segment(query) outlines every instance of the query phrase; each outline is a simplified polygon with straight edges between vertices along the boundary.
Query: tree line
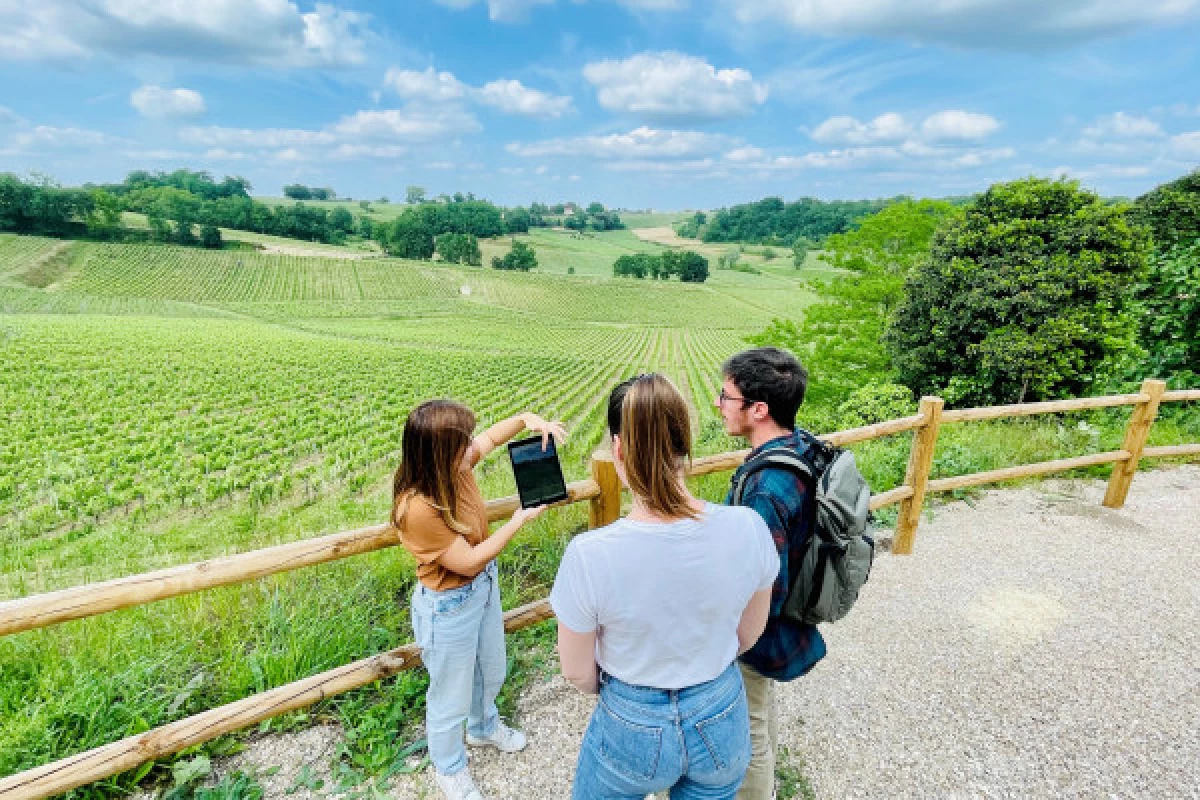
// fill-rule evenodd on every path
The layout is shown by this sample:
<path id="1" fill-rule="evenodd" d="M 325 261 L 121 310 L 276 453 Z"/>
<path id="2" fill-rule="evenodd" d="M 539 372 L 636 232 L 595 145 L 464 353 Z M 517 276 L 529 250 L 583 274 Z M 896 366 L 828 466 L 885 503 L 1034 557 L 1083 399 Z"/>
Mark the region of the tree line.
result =
<path id="1" fill-rule="evenodd" d="M 705 282 L 709 274 L 709 261 L 697 252 L 682 250 L 666 250 L 659 254 L 647 253 L 626 254 L 617 258 L 613 266 L 614 277 L 648 278 L 664 280 L 677 276 L 682 282 L 697 283 Z"/>
<path id="2" fill-rule="evenodd" d="M 326 187 L 322 188 L 314 187 L 309 187 L 302 184 L 290 184 L 283 187 L 284 196 L 298 201 L 309 200 L 329 201 L 337 199 L 337 195 L 334 189 Z"/>
<path id="3" fill-rule="evenodd" d="M 677 232 L 683 237 L 701 239 L 706 242 L 740 242 L 790 247 L 800 238 L 818 242 L 830 235 L 849 231 L 855 221 L 879 211 L 888 204 L 889 200 L 823 201 L 813 198 L 804 198 L 788 203 L 777 197 L 769 197 L 756 202 L 721 209 L 710 215 L 699 213 L 677 227 Z"/>

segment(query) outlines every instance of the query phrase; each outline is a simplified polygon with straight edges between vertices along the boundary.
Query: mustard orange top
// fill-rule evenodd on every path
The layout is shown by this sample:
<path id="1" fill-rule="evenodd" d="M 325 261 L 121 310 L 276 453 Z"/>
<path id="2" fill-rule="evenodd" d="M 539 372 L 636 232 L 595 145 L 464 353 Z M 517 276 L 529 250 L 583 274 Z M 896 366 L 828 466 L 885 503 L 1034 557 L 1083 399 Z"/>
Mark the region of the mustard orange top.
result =
<path id="1" fill-rule="evenodd" d="M 401 544 L 417 559 L 417 575 L 423 586 L 436 591 L 443 591 L 460 587 L 470 582 L 475 576 L 462 575 L 451 571 L 437 562 L 459 536 L 465 538 L 470 545 L 476 546 L 488 537 L 488 521 L 485 501 L 472 471 L 463 470 L 458 488 L 458 508 L 453 517 L 469 529 L 465 534 L 457 532 L 447 524 L 440 510 L 436 508 L 422 495 L 414 495 L 410 499 L 399 530 Z"/>

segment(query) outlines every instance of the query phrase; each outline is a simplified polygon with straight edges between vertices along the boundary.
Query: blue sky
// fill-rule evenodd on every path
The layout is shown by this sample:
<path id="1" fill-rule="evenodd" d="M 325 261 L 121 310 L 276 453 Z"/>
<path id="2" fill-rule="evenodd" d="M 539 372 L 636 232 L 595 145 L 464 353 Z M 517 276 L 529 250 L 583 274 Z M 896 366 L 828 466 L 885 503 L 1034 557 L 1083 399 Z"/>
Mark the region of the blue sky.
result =
<path id="1" fill-rule="evenodd" d="M 0 171 L 48 173 L 66 184 L 120 180 L 130 169 L 194 168 L 249 177 L 257 194 L 278 194 L 286 182 L 328 186 L 354 198 L 401 197 L 410 183 L 439 192 L 470 191 L 504 204 L 572 200 L 632 208 L 710 208 L 771 195 L 834 198 L 963 194 L 1015 176 L 1067 174 L 1106 194 L 1135 195 L 1200 165 L 1200 0 L 728 0 L 408 0 L 404 2 L 240 0 L 0 0 Z"/>

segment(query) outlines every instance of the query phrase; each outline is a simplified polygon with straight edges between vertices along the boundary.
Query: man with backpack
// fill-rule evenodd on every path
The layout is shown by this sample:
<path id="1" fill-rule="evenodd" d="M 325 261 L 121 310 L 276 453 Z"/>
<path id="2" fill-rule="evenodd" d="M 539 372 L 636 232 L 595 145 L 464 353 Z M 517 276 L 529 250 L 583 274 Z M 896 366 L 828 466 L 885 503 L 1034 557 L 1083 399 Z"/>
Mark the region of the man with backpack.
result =
<path id="1" fill-rule="evenodd" d="M 797 411 L 803 401 L 807 384 L 807 371 L 791 353 L 775 347 L 760 347 L 736 354 L 722 366 L 723 386 L 715 401 L 728 434 L 746 438 L 753 448 L 745 463 L 734 475 L 727 503 L 751 507 L 764 517 L 780 555 L 780 570 L 773 589 L 769 620 L 759 641 L 739 659 L 750 709 L 752 761 L 737 797 L 741 800 L 769 800 L 774 797 L 775 752 L 779 733 L 774 683 L 791 681 L 807 673 L 826 653 L 825 643 L 814 622 L 837 619 L 854 600 L 870 562 L 874 544 L 864 536 L 869 492 L 848 453 L 828 447 L 794 425 Z M 818 511 L 822 513 L 822 533 L 848 520 L 858 538 L 853 547 L 839 550 L 836 536 L 828 537 L 829 547 L 815 541 Z M 859 558 L 848 577 L 844 566 L 846 551 Z M 834 524 L 830 526 L 826 492 L 833 501 Z M 854 583 L 852 595 L 845 592 L 845 584 Z M 817 599 L 825 605 L 814 614 Z"/>

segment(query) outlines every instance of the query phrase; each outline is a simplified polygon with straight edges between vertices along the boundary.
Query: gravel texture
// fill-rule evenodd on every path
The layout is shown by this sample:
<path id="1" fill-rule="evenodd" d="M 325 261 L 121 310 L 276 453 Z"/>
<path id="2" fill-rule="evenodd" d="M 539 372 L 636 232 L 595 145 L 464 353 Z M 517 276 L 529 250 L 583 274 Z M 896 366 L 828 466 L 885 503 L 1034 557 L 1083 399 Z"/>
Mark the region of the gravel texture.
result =
<path id="1" fill-rule="evenodd" d="M 1101 508 L 1104 484 L 1097 481 L 1050 481 L 1025 488 L 988 491 L 970 501 L 941 505 L 920 526 L 914 556 L 880 556 L 859 604 L 844 621 L 824 628 L 830 654 L 809 676 L 781 688 L 782 743 L 800 757 L 818 798 L 1019 798 L 1034 797 L 1200 798 L 1200 466 L 1139 472 L 1124 510 Z M 571 772 L 592 704 L 557 677 L 534 686 L 522 700 L 520 725 L 530 736 L 530 748 L 515 756 L 475 750 L 471 762 L 478 784 L 493 799 L 568 798 Z M 264 783 L 268 798 L 310 798 L 307 792 L 286 793 L 304 763 L 325 775 L 338 730 L 326 727 L 262 739 L 220 769 L 282 767 Z M 391 793 L 396 798 L 439 797 L 427 774 L 398 777 Z"/>

